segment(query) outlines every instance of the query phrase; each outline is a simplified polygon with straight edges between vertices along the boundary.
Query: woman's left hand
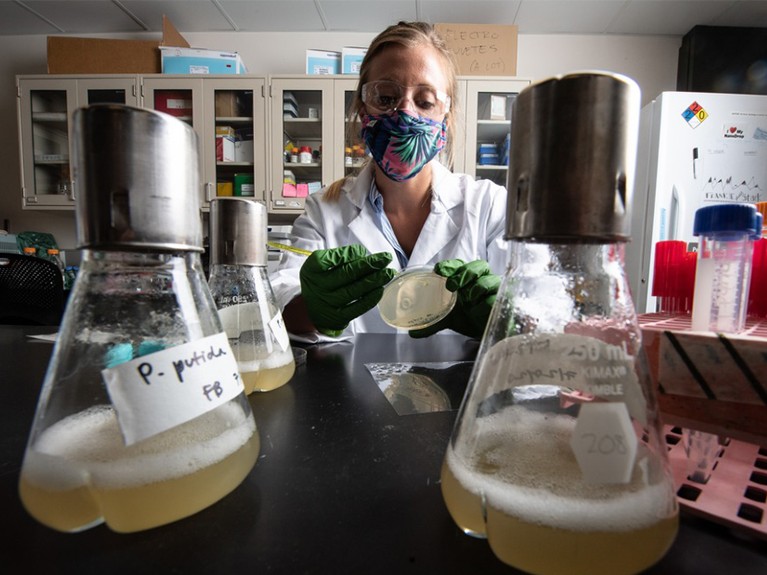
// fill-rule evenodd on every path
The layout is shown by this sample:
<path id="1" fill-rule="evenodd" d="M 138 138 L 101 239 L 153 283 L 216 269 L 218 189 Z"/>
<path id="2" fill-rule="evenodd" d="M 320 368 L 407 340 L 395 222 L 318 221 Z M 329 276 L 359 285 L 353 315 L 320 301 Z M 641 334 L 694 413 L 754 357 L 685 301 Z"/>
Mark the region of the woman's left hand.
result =
<path id="1" fill-rule="evenodd" d="M 482 337 L 496 298 L 501 281 L 499 276 L 492 274 L 488 263 L 483 260 L 477 260 L 467 263 L 457 259 L 439 261 L 434 268 L 435 273 L 447 278 L 446 289 L 457 293 L 457 299 L 454 309 L 443 319 L 430 327 L 409 331 L 410 335 L 415 338 L 427 337 L 444 329 L 451 329 L 464 335 L 478 339 Z"/>

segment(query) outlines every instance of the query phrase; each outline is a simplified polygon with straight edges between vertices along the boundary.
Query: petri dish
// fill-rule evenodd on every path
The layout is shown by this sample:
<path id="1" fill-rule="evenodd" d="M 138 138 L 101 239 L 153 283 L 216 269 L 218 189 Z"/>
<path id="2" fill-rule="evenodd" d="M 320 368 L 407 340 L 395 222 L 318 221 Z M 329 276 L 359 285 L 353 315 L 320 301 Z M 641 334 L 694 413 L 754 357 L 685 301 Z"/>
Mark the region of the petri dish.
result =
<path id="1" fill-rule="evenodd" d="M 393 327 L 410 330 L 415 329 L 421 329 L 432 325 L 447 316 L 454 307 L 457 296 L 455 292 L 451 292 L 445 288 L 446 278 L 434 273 L 431 265 L 406 269 L 396 276 L 385 286 L 383 295 L 378 304 L 378 310 L 384 322 Z"/>

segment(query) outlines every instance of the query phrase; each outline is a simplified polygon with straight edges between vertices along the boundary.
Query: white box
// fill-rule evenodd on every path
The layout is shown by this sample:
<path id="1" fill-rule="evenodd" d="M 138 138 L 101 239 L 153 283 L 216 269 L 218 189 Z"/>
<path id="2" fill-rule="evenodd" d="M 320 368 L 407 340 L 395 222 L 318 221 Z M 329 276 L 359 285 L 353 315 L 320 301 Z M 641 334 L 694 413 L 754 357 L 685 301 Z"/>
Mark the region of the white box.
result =
<path id="1" fill-rule="evenodd" d="M 248 72 L 238 53 L 194 48 L 169 47 L 161 46 L 162 74 L 244 74 Z"/>
<path id="2" fill-rule="evenodd" d="M 367 48 L 353 47 L 342 47 L 342 74 L 359 74 L 362 61 L 367 51 Z"/>
<path id="3" fill-rule="evenodd" d="M 232 162 L 236 161 L 235 154 L 235 142 L 233 138 L 221 135 L 216 135 L 216 161 L 221 162 Z"/>
<path id="4" fill-rule="evenodd" d="M 341 52 L 333 51 L 312 50 L 310 49 L 306 51 L 306 73 L 310 75 L 326 75 L 339 74 L 341 65 Z"/>
<path id="5" fill-rule="evenodd" d="M 252 163 L 254 160 L 254 144 L 253 140 L 239 140 L 235 142 L 234 149 L 235 162 L 239 162 Z"/>

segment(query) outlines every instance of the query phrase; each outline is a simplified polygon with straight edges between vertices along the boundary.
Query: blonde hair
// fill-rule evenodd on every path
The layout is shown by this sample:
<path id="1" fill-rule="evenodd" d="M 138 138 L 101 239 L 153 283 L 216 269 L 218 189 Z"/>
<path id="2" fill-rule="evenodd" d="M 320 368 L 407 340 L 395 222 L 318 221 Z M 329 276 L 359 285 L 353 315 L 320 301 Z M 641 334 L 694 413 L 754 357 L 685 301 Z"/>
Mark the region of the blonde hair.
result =
<path id="1" fill-rule="evenodd" d="M 408 48 L 427 46 L 434 48 L 439 54 L 443 62 L 445 74 L 448 82 L 447 93 L 451 101 L 447 126 L 447 142 L 442 154 L 448 166 L 452 167 L 454 159 L 454 144 L 458 138 L 459 105 L 457 99 L 457 66 L 453 57 L 444 40 L 431 24 L 423 22 L 400 22 L 388 27 L 373 39 L 360 66 L 360 73 L 356 91 L 347 114 L 347 142 L 359 139 L 361 113 L 364 106 L 361 95 L 362 86 L 369 81 L 369 71 L 373 60 L 389 46 L 396 45 Z M 345 182 L 350 175 L 329 184 L 324 196 L 325 201 L 336 201 Z"/>

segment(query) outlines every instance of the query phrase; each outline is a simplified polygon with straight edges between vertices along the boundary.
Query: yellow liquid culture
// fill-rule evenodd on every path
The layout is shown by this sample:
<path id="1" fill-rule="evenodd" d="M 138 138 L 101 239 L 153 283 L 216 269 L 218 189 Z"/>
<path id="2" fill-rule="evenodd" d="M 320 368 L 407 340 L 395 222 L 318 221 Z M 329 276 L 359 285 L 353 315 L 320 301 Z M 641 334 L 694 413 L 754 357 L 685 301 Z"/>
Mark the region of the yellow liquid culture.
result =
<path id="1" fill-rule="evenodd" d="M 97 406 L 61 420 L 44 431 L 27 450 L 21 473 L 19 488 L 23 505 L 34 518 L 53 529 L 65 532 L 81 531 L 104 522 L 115 532 L 134 532 L 166 524 L 196 513 L 221 499 L 241 483 L 254 466 L 260 449 L 260 444 L 253 415 L 232 401 L 180 426 L 128 447 L 124 445 L 114 410 L 109 406 Z"/>
<path id="2" fill-rule="evenodd" d="M 284 327 L 273 328 L 283 330 L 284 340 L 288 343 L 284 350 L 268 321 L 264 325 L 264 315 L 257 302 L 250 302 L 242 304 L 228 306 L 217 310 L 229 337 L 229 341 L 241 375 L 246 394 L 271 391 L 287 383 L 292 377 L 295 371 L 295 359 Z M 266 305 L 267 313 L 274 313 L 273 305 Z"/>
<path id="3" fill-rule="evenodd" d="M 656 563 L 671 546 L 678 528 L 678 515 L 673 488 L 640 451 L 629 485 L 591 484 L 585 482 L 569 444 L 575 420 L 568 416 L 536 413 L 522 407 L 512 406 L 477 421 L 478 429 L 472 453 L 466 458 L 449 448 L 442 468 L 441 485 L 444 501 L 455 522 L 468 534 L 487 538 L 492 550 L 500 560 L 516 568 L 538 575 L 614 575 L 638 573 Z"/>

